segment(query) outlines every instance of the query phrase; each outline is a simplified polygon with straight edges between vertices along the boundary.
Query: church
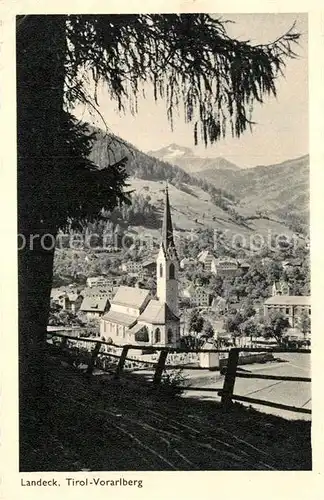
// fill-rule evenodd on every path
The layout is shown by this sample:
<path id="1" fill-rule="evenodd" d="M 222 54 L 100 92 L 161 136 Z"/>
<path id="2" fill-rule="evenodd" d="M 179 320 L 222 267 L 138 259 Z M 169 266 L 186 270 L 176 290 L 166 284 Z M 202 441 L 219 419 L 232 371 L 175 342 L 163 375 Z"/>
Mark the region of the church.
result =
<path id="1" fill-rule="evenodd" d="M 156 262 L 157 284 L 157 298 L 152 297 L 151 290 L 124 286 L 119 287 L 111 302 L 110 310 L 101 318 L 100 335 L 106 340 L 111 339 L 116 345 L 133 344 L 176 347 L 180 344 L 180 323 L 178 305 L 178 284 L 179 262 L 173 236 L 173 230 L 169 198 L 168 190 L 166 186 L 161 244 Z"/>

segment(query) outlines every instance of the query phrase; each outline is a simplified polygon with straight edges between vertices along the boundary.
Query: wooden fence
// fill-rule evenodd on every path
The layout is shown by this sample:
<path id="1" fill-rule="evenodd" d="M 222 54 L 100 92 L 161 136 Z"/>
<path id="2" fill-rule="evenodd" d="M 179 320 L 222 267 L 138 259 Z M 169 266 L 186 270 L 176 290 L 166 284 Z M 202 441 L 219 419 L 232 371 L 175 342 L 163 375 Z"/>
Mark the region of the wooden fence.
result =
<path id="1" fill-rule="evenodd" d="M 154 351 L 160 352 L 157 362 L 143 361 L 127 357 L 129 350 L 152 351 L 152 346 L 128 345 L 120 346 L 108 343 L 99 339 L 89 338 L 78 338 L 57 332 L 48 332 L 48 336 L 61 338 L 60 347 L 62 351 L 66 348 L 68 340 L 95 344 L 89 360 L 86 373 L 92 375 L 98 355 L 119 359 L 113 376 L 117 379 L 121 376 L 124 370 L 126 361 L 130 361 L 141 364 L 142 363 L 155 367 L 153 379 L 153 384 L 157 385 L 161 383 L 163 371 L 167 369 L 206 370 L 206 368 L 181 365 L 167 365 L 166 361 L 169 353 L 228 353 L 228 359 L 222 388 L 185 386 L 181 387 L 187 391 L 216 392 L 221 398 L 221 403 L 224 408 L 228 408 L 235 401 L 251 403 L 257 404 L 299 413 L 312 414 L 310 409 L 297 407 L 278 403 L 266 400 L 262 400 L 245 396 L 241 396 L 234 393 L 235 382 L 237 378 L 243 378 L 273 380 L 311 383 L 311 378 L 305 377 L 282 376 L 245 373 L 237 371 L 239 360 L 239 356 L 240 352 L 262 353 L 266 352 L 275 353 L 287 353 L 310 354 L 311 349 L 291 349 L 276 347 L 271 347 L 270 349 L 260 348 L 203 349 L 194 350 L 190 349 L 165 347 L 153 347 Z M 121 349 L 121 354 L 119 355 L 108 352 L 100 352 L 102 344 Z"/>

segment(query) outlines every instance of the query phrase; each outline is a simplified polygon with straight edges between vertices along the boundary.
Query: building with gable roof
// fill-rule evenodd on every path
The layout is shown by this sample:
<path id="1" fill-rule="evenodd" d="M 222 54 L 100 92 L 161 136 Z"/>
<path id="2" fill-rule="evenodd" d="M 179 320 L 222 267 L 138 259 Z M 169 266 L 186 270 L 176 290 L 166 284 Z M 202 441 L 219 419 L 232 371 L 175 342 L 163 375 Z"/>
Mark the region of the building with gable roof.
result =
<path id="1" fill-rule="evenodd" d="M 180 323 L 178 303 L 178 284 L 179 262 L 173 236 L 173 230 L 168 190 L 166 186 L 161 243 L 156 262 L 157 297 L 153 297 L 151 290 L 123 286 L 119 287 L 111 302 L 110 311 L 101 318 L 100 332 L 101 336 L 107 339 L 111 339 L 117 345 L 130 344 L 137 344 L 163 346 L 178 346 L 180 339 Z"/>
<path id="2" fill-rule="evenodd" d="M 51 294 L 51 300 L 55 303 L 59 305 L 63 310 L 71 311 L 73 313 L 77 313 L 81 306 L 84 297 L 83 293 L 80 293 L 79 290 L 67 287 L 63 287 L 61 288 L 56 288 L 52 289 Z"/>
<path id="3" fill-rule="evenodd" d="M 201 306 L 206 307 L 210 306 L 212 301 L 212 297 L 210 293 L 202 286 L 197 286 L 193 283 L 190 283 L 188 287 L 186 287 L 183 291 L 183 297 L 188 298 L 192 306 Z"/>
<path id="4" fill-rule="evenodd" d="M 292 328 L 298 327 L 299 320 L 303 312 L 306 312 L 310 318 L 311 312 L 311 296 L 297 296 L 281 295 L 277 295 L 269 298 L 264 302 L 264 315 L 265 319 L 268 319 L 272 311 L 280 312 L 283 315 L 288 319 L 289 323 Z"/>
<path id="5" fill-rule="evenodd" d="M 285 295 L 289 295 L 290 293 L 290 291 L 288 283 L 284 281 L 276 281 L 278 282 L 274 282 L 272 288 L 272 296 Z"/>
<path id="6" fill-rule="evenodd" d="M 109 310 L 110 303 L 108 297 L 86 296 L 83 300 L 80 308 L 80 312 L 85 313 L 88 319 L 95 318 L 100 318 L 105 312 Z"/>
<path id="7" fill-rule="evenodd" d="M 208 250 L 204 250 L 199 253 L 197 258 L 199 263 L 203 264 L 204 269 L 209 272 L 212 272 L 213 266 L 215 259 L 214 255 L 210 252 Z"/>
<path id="8" fill-rule="evenodd" d="M 225 278 L 230 278 L 236 276 L 239 268 L 239 264 L 237 260 L 233 258 L 227 257 L 221 257 L 223 258 L 214 259 L 211 264 L 211 272 L 216 275 Z"/>

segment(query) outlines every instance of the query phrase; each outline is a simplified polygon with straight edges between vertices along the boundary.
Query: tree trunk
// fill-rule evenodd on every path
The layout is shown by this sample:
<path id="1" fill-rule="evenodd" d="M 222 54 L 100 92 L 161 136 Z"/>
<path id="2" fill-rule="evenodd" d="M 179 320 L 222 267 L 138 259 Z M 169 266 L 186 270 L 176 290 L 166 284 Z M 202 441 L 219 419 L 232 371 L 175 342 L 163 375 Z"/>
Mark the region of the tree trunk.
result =
<path id="1" fill-rule="evenodd" d="M 59 133 L 63 112 L 64 70 L 65 44 L 65 16 L 37 16 L 32 15 L 17 17 L 16 47 L 17 51 L 17 129 L 18 161 L 18 251 L 19 337 L 20 424 L 27 413 L 40 418 L 44 392 L 44 355 L 53 269 L 54 243 L 57 231 L 59 209 L 57 202 L 57 193 L 60 183 L 60 159 L 64 151 L 62 138 Z"/>

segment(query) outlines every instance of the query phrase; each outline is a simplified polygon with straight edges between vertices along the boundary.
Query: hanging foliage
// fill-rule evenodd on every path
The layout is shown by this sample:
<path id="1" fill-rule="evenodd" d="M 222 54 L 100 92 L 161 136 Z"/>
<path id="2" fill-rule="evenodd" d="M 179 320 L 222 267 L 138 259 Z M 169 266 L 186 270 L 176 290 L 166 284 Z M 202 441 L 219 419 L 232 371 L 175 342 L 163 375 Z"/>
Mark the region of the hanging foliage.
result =
<path id="1" fill-rule="evenodd" d="M 105 82 L 107 91 L 112 99 L 116 100 L 120 111 L 128 109 L 131 113 L 137 113 L 137 98 L 147 82 L 153 84 L 155 100 L 164 99 L 167 105 L 167 114 L 172 128 L 175 111 L 183 104 L 185 120 L 192 123 L 195 142 L 202 140 L 206 145 L 214 143 L 229 132 L 238 137 L 249 127 L 253 126 L 252 113 L 255 101 L 262 103 L 266 95 L 276 96 L 276 77 L 283 73 L 287 59 L 297 57 L 292 47 L 300 37 L 294 26 L 274 42 L 267 45 L 253 45 L 248 41 L 240 41 L 230 38 L 226 32 L 226 22 L 206 14 L 154 15 L 136 15 L 68 16 L 66 25 L 67 39 L 66 82 L 66 104 L 72 105 L 79 101 L 97 105 L 97 89 L 100 82 Z M 83 83 L 92 83 L 94 90 L 91 96 Z"/>

